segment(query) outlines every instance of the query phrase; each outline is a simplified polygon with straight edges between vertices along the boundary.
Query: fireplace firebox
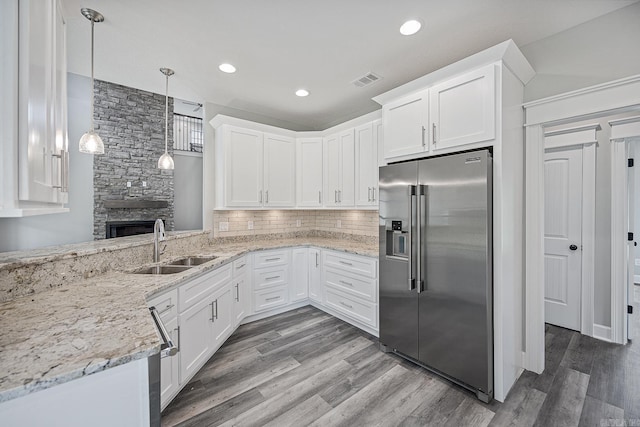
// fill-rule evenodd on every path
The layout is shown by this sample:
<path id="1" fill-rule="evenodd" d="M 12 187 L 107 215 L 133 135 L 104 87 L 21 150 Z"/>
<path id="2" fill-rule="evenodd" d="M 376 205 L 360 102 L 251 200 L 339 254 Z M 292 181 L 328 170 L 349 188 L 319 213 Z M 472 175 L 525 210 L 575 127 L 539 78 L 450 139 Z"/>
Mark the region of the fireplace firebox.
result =
<path id="1" fill-rule="evenodd" d="M 106 221 L 106 238 L 112 238 L 128 236 L 141 234 L 152 233 L 154 228 L 155 220 L 137 220 L 133 221 Z"/>

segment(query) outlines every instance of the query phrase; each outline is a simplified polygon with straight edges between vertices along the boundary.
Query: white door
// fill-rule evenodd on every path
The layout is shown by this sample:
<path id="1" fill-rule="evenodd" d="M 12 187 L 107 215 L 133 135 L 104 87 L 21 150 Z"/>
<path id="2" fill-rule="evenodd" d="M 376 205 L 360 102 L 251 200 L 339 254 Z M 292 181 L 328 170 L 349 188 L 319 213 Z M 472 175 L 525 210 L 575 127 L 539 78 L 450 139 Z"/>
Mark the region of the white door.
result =
<path id="1" fill-rule="evenodd" d="M 297 159 L 296 166 L 297 170 L 296 189 L 297 193 L 296 206 L 311 206 L 318 207 L 322 206 L 323 198 L 322 190 L 323 180 L 323 151 L 322 138 L 311 138 L 297 140 L 296 153 Z"/>
<path id="2" fill-rule="evenodd" d="M 164 408 L 169 402 L 179 387 L 179 356 L 177 355 L 161 358 L 161 406 Z M 174 344 L 180 348 L 178 328 L 178 321 L 177 317 L 173 317 L 171 320 L 163 322 Z"/>
<path id="3" fill-rule="evenodd" d="M 340 207 L 347 206 L 354 206 L 355 202 L 355 154 L 354 133 L 353 128 L 340 134 L 340 182 L 338 198 L 338 204 Z"/>
<path id="4" fill-rule="evenodd" d="M 431 125 L 429 131 L 432 150 L 440 150 L 472 143 L 490 140 L 495 138 L 495 74 L 494 65 L 492 64 L 432 87 L 429 92 Z"/>
<path id="5" fill-rule="evenodd" d="M 225 178 L 226 182 L 225 190 L 226 206 L 233 207 L 261 207 L 264 199 L 263 190 L 263 133 L 255 131 L 231 126 L 223 126 L 223 137 L 225 142 L 226 156 Z"/>
<path id="6" fill-rule="evenodd" d="M 321 255 L 319 249 L 311 248 L 309 252 L 308 264 L 309 268 L 309 298 L 312 300 L 322 304 L 323 300 L 321 273 Z"/>
<path id="7" fill-rule="evenodd" d="M 247 274 L 242 274 L 233 279 L 232 287 L 233 309 L 233 327 L 237 327 L 243 319 L 247 316 L 248 308 L 250 305 L 250 301 L 246 291 L 248 287 Z"/>
<path id="8" fill-rule="evenodd" d="M 426 90 L 400 99 L 383 106 L 384 138 L 384 158 L 387 159 L 424 152 L 428 149 L 426 129 L 429 111 L 428 91 Z"/>
<path id="9" fill-rule="evenodd" d="M 212 295 L 213 303 L 212 331 L 214 342 L 214 350 L 220 347 L 231 333 L 233 320 L 232 321 L 233 311 L 231 291 L 231 282 L 229 282 L 219 289 Z"/>
<path id="10" fill-rule="evenodd" d="M 340 185 L 340 150 L 340 140 L 339 135 L 332 135 L 324 139 L 324 153 L 323 157 L 324 169 L 324 195 L 323 197 L 325 206 L 338 206 L 338 193 Z"/>
<path id="11" fill-rule="evenodd" d="M 368 124 L 355 128 L 356 167 L 356 206 L 366 206 L 375 205 L 375 195 L 377 188 L 377 173 L 378 165 L 376 139 L 374 136 L 374 123 L 368 123 Z"/>
<path id="12" fill-rule="evenodd" d="M 293 207 L 295 204 L 295 139 L 276 135 L 264 134 L 264 207 Z"/>
<path id="13" fill-rule="evenodd" d="M 293 302 L 304 300 L 308 297 L 309 269 L 308 258 L 309 249 L 305 248 L 297 248 L 292 250 L 291 274 L 290 291 L 290 301 Z"/>
<path id="14" fill-rule="evenodd" d="M 210 294 L 184 312 L 179 315 L 180 333 L 180 377 L 182 380 L 192 377 L 209 358 L 214 352 L 214 342 L 213 329 L 214 309 L 213 300 Z"/>
<path id="15" fill-rule="evenodd" d="M 580 331 L 582 250 L 581 246 L 582 224 L 582 149 L 570 149 L 562 151 L 546 151 L 545 156 L 544 172 L 545 180 L 545 219 L 545 322 L 559 326 Z"/>

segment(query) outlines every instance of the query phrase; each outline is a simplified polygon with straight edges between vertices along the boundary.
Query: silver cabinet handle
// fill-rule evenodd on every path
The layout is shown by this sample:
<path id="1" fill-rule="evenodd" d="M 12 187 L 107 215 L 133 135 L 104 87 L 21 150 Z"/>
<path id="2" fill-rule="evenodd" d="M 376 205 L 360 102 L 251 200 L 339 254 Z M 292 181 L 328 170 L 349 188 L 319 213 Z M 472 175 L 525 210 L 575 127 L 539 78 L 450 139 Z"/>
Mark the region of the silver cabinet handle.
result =
<path id="1" fill-rule="evenodd" d="M 339 263 L 350 266 L 354 266 L 353 265 L 352 263 L 341 260 L 339 260 Z"/>
<path id="2" fill-rule="evenodd" d="M 266 277 L 265 280 L 272 280 L 280 278 L 280 276 L 273 276 L 269 277 Z"/>
<path id="3" fill-rule="evenodd" d="M 323 203 L 322 202 L 322 197 L 320 189 L 318 192 L 319 196 L 319 204 Z"/>
<path id="4" fill-rule="evenodd" d="M 432 141 L 435 146 L 436 143 L 436 125 L 434 122 L 432 125 Z"/>
<path id="5" fill-rule="evenodd" d="M 262 194 L 262 190 L 260 190 L 259 193 L 259 203 L 262 204 L 263 202 Z"/>
<path id="6" fill-rule="evenodd" d="M 338 190 L 338 202 L 341 203 L 342 201 L 342 191 L 340 190 Z"/>
<path id="7" fill-rule="evenodd" d="M 241 264 L 243 265 L 236 266 L 236 269 L 239 269 L 245 267 L 246 263 Z"/>
<path id="8" fill-rule="evenodd" d="M 371 187 L 368 187 L 368 202 L 371 202 Z"/>
<path id="9" fill-rule="evenodd" d="M 422 126 L 421 136 L 422 146 L 424 147 L 426 144 L 425 136 L 425 132 L 426 130 L 424 126 Z"/>
<path id="10" fill-rule="evenodd" d="M 352 308 L 354 307 L 342 301 L 340 301 L 340 304 L 350 309 L 354 309 Z"/>
<path id="11" fill-rule="evenodd" d="M 158 313 L 161 315 L 165 313 L 175 306 L 174 304 L 170 304 L 168 305 L 161 311 Z"/>
<path id="12" fill-rule="evenodd" d="M 217 299 L 214 301 L 215 305 L 215 319 L 218 320 L 218 301 Z"/>
<path id="13" fill-rule="evenodd" d="M 239 284 L 238 282 L 235 286 L 236 290 L 236 302 L 239 302 Z"/>
<path id="14" fill-rule="evenodd" d="M 69 159 L 68 152 L 62 149 L 61 149 L 59 154 L 52 154 L 51 156 L 60 160 L 59 177 L 58 185 L 52 185 L 51 188 L 58 188 L 62 193 L 68 192 L 68 165 Z"/>
<path id="15" fill-rule="evenodd" d="M 316 267 L 320 266 L 319 265 L 319 261 L 318 259 L 319 257 L 319 253 L 317 252 L 315 253 L 316 263 Z"/>
<path id="16" fill-rule="evenodd" d="M 269 202 L 269 192 L 267 189 L 265 192 L 265 203 L 268 204 Z"/>
<path id="17" fill-rule="evenodd" d="M 269 258 L 264 261 L 268 262 L 274 261 L 278 261 L 281 259 L 278 257 L 276 258 Z"/>
<path id="18" fill-rule="evenodd" d="M 157 329 L 164 343 L 161 346 L 161 358 L 173 356 L 178 352 L 178 348 L 174 345 L 172 340 L 155 307 L 151 307 L 149 309 Z"/>
<path id="19" fill-rule="evenodd" d="M 280 299 L 280 297 L 278 296 L 276 297 L 274 297 L 266 298 L 265 301 L 272 301 Z"/>
<path id="20" fill-rule="evenodd" d="M 339 280 L 339 283 L 349 286 L 353 287 L 353 284 L 352 283 L 341 280 Z"/>

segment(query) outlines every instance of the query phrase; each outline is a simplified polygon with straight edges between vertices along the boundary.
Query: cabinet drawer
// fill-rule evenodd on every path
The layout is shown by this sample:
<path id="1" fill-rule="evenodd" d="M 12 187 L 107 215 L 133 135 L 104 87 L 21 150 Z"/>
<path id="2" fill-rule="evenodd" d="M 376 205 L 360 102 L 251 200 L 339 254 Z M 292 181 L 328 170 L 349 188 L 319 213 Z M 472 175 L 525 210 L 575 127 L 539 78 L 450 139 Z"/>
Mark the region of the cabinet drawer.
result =
<path id="1" fill-rule="evenodd" d="M 276 250 L 272 251 L 259 252 L 254 254 L 254 263 L 253 267 L 257 269 L 257 268 L 268 267 L 278 265 L 284 265 L 288 264 L 289 260 L 289 250 Z"/>
<path id="2" fill-rule="evenodd" d="M 163 322 L 167 322 L 172 319 L 176 318 L 178 314 L 178 307 L 177 303 L 178 299 L 178 292 L 175 288 L 174 290 L 164 293 L 155 297 L 148 301 L 148 306 L 156 308 Z"/>
<path id="3" fill-rule="evenodd" d="M 248 256 L 244 256 L 234 261 L 233 262 L 232 266 L 233 270 L 233 276 L 236 277 L 240 275 L 245 273 L 248 269 Z"/>
<path id="4" fill-rule="evenodd" d="M 278 266 L 271 268 L 259 269 L 254 271 L 254 290 L 258 290 L 278 286 L 286 286 L 288 282 L 288 266 Z"/>
<path id="5" fill-rule="evenodd" d="M 218 286 L 230 280 L 231 278 L 232 264 L 227 264 L 227 265 L 192 280 L 184 284 L 179 287 L 179 312 L 182 312 L 192 306 L 199 301 L 206 295 L 210 293 Z"/>
<path id="6" fill-rule="evenodd" d="M 374 328 L 377 328 L 377 304 L 370 303 L 341 293 L 329 288 L 330 289 L 326 289 L 326 305 L 350 317 Z"/>
<path id="7" fill-rule="evenodd" d="M 276 287 L 254 292 L 254 311 L 257 312 L 282 306 L 288 304 L 288 288 L 285 286 Z"/>
<path id="8" fill-rule="evenodd" d="M 377 261 L 371 258 L 355 256 L 333 252 L 325 251 L 324 266 L 327 267 L 332 267 L 371 278 L 377 278 Z"/>
<path id="9" fill-rule="evenodd" d="M 375 303 L 377 300 L 376 283 L 376 279 L 365 278 L 361 277 L 352 277 L 353 275 L 348 276 L 339 271 L 328 268 L 325 273 L 325 280 L 328 287 L 337 289 L 346 293 Z"/>

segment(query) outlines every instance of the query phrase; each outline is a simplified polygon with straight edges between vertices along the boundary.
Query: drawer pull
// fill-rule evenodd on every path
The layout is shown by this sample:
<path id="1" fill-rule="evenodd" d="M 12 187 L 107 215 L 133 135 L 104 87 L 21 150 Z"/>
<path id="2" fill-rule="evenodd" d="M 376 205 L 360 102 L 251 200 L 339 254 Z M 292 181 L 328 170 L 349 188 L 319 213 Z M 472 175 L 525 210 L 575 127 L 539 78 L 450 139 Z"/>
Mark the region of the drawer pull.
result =
<path id="1" fill-rule="evenodd" d="M 239 302 L 239 284 L 238 282 L 235 286 L 236 290 L 236 302 Z"/>
<path id="2" fill-rule="evenodd" d="M 269 262 L 274 261 L 278 261 L 282 258 L 277 257 L 275 258 L 268 258 L 264 261 Z"/>
<path id="3" fill-rule="evenodd" d="M 350 305 L 342 301 L 340 301 L 340 304 L 350 309 L 352 309 L 354 308 Z"/>
<path id="4" fill-rule="evenodd" d="M 241 265 L 236 266 L 236 269 L 239 269 L 245 267 L 246 263 L 244 263 Z"/>
<path id="5" fill-rule="evenodd" d="M 278 296 L 274 297 L 266 298 L 265 301 L 274 301 L 280 299 L 280 298 L 281 297 Z"/>
<path id="6" fill-rule="evenodd" d="M 339 263 L 350 266 L 354 266 L 353 265 L 352 263 L 340 260 L 339 259 Z"/>
<path id="7" fill-rule="evenodd" d="M 273 276 L 269 277 L 266 277 L 265 280 L 272 280 L 280 278 L 280 276 Z"/>
<path id="8" fill-rule="evenodd" d="M 161 315 L 165 313 L 175 306 L 174 304 L 169 304 L 161 311 L 157 314 Z"/>
<path id="9" fill-rule="evenodd" d="M 341 280 L 339 280 L 339 283 L 349 286 L 353 287 L 353 284 L 352 283 Z"/>

